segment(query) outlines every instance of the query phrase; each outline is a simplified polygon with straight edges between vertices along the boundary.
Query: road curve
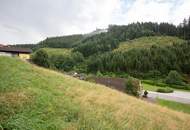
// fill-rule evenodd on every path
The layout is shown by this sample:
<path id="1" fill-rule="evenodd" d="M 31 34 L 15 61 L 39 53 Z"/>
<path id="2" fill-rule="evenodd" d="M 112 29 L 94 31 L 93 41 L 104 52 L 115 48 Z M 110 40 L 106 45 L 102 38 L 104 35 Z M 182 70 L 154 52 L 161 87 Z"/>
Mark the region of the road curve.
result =
<path id="1" fill-rule="evenodd" d="M 190 104 L 190 92 L 175 91 L 172 93 L 163 93 L 148 91 L 148 97 L 156 99 L 154 98 L 157 98 L 164 99 L 178 102 L 188 104 Z"/>

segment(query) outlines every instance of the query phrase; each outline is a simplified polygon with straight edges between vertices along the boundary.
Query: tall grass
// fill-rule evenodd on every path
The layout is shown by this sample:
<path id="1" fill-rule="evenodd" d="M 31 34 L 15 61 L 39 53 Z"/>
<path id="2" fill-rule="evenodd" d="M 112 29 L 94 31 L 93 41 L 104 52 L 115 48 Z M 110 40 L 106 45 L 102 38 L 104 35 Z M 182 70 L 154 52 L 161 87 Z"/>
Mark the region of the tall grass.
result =
<path id="1" fill-rule="evenodd" d="M 157 99 L 157 103 L 163 106 L 176 110 L 186 113 L 189 113 L 190 115 L 190 104 L 186 104 L 173 101 L 169 101 L 161 99 Z"/>
<path id="2" fill-rule="evenodd" d="M 76 129 L 83 130 L 135 130 L 139 129 L 150 130 L 156 130 L 161 129 L 166 130 L 170 129 L 175 130 L 188 130 L 190 127 L 189 121 L 190 115 L 174 111 L 155 105 L 148 103 L 127 95 L 100 85 L 83 81 L 81 81 L 71 77 L 63 75 L 54 71 L 43 69 L 14 58 L 0 57 L 0 125 L 3 129 L 26 130 L 74 130 Z"/>

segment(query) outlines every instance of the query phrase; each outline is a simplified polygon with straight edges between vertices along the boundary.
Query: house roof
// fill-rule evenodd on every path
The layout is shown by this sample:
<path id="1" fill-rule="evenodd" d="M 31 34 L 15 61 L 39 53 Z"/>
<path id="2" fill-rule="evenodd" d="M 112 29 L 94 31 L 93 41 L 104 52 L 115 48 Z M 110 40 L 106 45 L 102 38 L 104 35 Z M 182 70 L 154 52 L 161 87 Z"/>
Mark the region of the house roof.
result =
<path id="1" fill-rule="evenodd" d="M 0 52 L 8 52 L 21 53 L 32 53 L 32 50 L 27 48 L 22 48 L 8 47 L 0 47 Z"/>

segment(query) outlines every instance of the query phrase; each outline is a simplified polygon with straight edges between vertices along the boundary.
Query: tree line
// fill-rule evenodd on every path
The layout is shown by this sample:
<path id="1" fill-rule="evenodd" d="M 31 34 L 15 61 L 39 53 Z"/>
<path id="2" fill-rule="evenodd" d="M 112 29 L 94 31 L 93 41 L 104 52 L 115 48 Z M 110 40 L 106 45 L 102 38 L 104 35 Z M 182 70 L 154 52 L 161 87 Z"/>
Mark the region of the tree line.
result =
<path id="1" fill-rule="evenodd" d="M 32 62 L 33 62 L 38 65 L 41 66 L 48 68 L 54 69 L 62 71 L 70 71 L 74 69 L 74 66 L 76 70 L 79 66 L 81 69 L 80 65 L 83 61 L 84 63 L 84 58 L 82 54 L 78 52 L 71 53 L 67 55 L 61 54 L 54 54 L 56 53 L 52 54 L 48 53 L 47 51 L 43 49 L 41 49 L 37 50 L 32 56 L 32 60 L 31 58 Z"/>
<path id="2" fill-rule="evenodd" d="M 110 51 L 118 47 L 119 43 L 125 41 L 130 40 L 144 36 L 156 36 L 163 35 L 172 36 L 176 36 L 186 40 L 190 40 L 190 17 L 188 20 L 186 19 L 178 26 L 172 25 L 174 24 L 164 23 L 159 23 L 161 24 L 151 22 L 147 22 L 141 23 L 139 22 L 121 26 L 115 25 L 110 25 L 107 33 L 103 33 L 87 38 L 83 40 L 78 44 L 76 46 L 73 51 L 77 51 L 81 53 L 86 57 L 96 54 L 105 52 Z"/>
<path id="3" fill-rule="evenodd" d="M 97 50 L 102 50 L 99 52 L 110 50 L 112 49 L 109 49 L 115 47 L 115 45 L 112 45 L 112 43 L 115 44 L 116 41 L 120 42 L 122 41 L 131 40 L 139 37 L 146 36 L 166 35 L 171 36 L 177 36 L 181 38 L 186 40 L 190 40 L 190 16 L 188 19 L 184 19 L 182 23 L 181 22 L 178 26 L 168 23 L 162 23 L 148 22 L 144 22 L 140 23 L 140 22 L 128 24 L 129 25 L 110 25 L 107 33 L 94 35 L 90 37 L 86 37 L 82 34 L 76 35 L 63 36 L 46 38 L 46 39 L 42 41 L 37 44 L 27 44 L 21 45 L 23 44 L 13 45 L 15 46 L 27 48 L 32 48 L 30 49 L 36 50 L 40 48 L 48 47 L 53 48 L 74 48 L 75 46 L 75 50 L 80 51 L 84 53 L 84 48 L 88 49 L 93 52 L 97 52 Z M 111 46 L 107 41 L 111 42 Z M 90 52 L 89 54 L 83 54 L 86 55 L 92 54 Z M 105 45 L 108 44 L 110 45 Z M 89 49 L 92 48 L 94 49 Z"/>
<path id="4" fill-rule="evenodd" d="M 108 29 L 108 33 L 109 33 L 114 37 L 118 39 L 120 41 L 132 40 L 132 39 L 144 36 L 148 36 L 163 35 L 173 36 L 177 36 L 181 38 L 186 40 L 190 40 L 190 16 L 188 19 L 184 19 L 182 23 L 181 23 L 177 26 L 174 25 L 169 23 L 164 23 L 164 22 L 159 24 L 157 23 L 149 22 L 145 22 L 139 23 L 141 22 L 134 23 L 127 25 L 120 26 L 118 25 L 110 25 Z"/>

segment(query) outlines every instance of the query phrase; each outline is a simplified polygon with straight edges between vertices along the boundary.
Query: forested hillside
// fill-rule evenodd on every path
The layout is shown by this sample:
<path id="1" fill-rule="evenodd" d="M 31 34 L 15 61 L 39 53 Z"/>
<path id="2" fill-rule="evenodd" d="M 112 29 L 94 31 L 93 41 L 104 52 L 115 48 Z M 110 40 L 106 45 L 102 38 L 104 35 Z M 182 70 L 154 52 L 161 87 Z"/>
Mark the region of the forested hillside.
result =
<path id="1" fill-rule="evenodd" d="M 160 23 L 147 22 L 141 23 L 139 22 L 126 25 L 111 25 L 108 27 L 108 31 L 103 33 L 107 36 L 105 38 L 101 38 L 103 40 L 102 43 L 109 37 L 111 39 L 115 39 L 120 42 L 122 42 L 144 36 L 156 36 L 161 35 L 176 36 L 183 39 L 188 40 L 190 39 L 190 18 L 186 19 L 184 19 L 182 23 L 177 26 L 169 23 Z M 34 48 L 36 49 L 45 47 L 62 48 L 70 48 L 75 46 L 79 43 L 85 43 L 86 41 L 88 42 L 90 41 L 85 38 L 89 39 L 89 37 L 85 37 L 87 36 L 80 34 L 82 35 L 59 36 L 55 37 L 50 37 L 42 41 L 37 44 L 33 44 L 17 45 L 15 46 Z M 91 37 L 95 37 L 92 39 L 96 40 L 100 40 L 101 36 L 92 35 Z M 100 35 L 102 34 L 98 34 L 96 35 Z"/>
<path id="2" fill-rule="evenodd" d="M 40 42 L 37 46 L 37 48 L 49 47 L 54 48 L 71 48 L 77 45 L 77 43 L 79 43 L 83 38 L 83 36 L 81 35 L 71 35 L 69 36 L 56 37 L 52 37 L 45 39 L 46 40 Z"/>
<path id="3" fill-rule="evenodd" d="M 97 56 L 96 58 L 92 59 L 88 67 L 89 70 L 105 72 L 126 72 L 136 76 L 147 73 L 153 73 L 153 75 L 162 75 L 166 74 L 171 70 L 176 70 L 180 72 L 186 73 L 190 73 L 190 43 L 184 42 L 185 43 L 177 44 L 178 43 L 168 46 L 164 47 L 156 45 L 151 46 L 149 49 L 145 48 L 135 48 L 128 51 L 121 51 L 109 52 L 102 55 Z"/>
<path id="4" fill-rule="evenodd" d="M 84 37 L 83 35 L 71 35 L 67 36 L 61 36 L 53 37 L 49 37 L 44 40 L 39 42 L 40 43 L 34 44 L 22 44 L 12 45 L 16 47 L 30 48 L 34 50 L 34 51 L 38 49 L 47 47 L 48 49 L 48 47 L 51 48 L 71 48 L 75 46 L 79 43 L 80 43 L 81 40 L 85 38 Z"/>
<path id="5" fill-rule="evenodd" d="M 154 23 L 150 22 L 140 23 L 139 22 L 126 25 L 110 25 L 107 32 L 104 32 L 93 36 L 85 37 L 82 35 L 76 35 L 60 37 L 48 38 L 38 44 L 33 48 L 38 50 L 34 53 L 32 58 L 33 62 L 39 65 L 56 69 L 63 71 L 69 71 L 73 70 L 79 72 L 90 73 L 103 72 L 121 72 L 128 73 L 134 76 L 138 76 L 143 77 L 146 75 L 160 76 L 167 75 L 169 71 L 174 70 L 183 73 L 190 73 L 190 46 L 189 42 L 187 42 L 190 38 L 190 19 L 182 21 L 184 22 L 178 26 L 172 24 L 166 23 Z M 50 54 L 51 51 L 40 49 L 46 47 L 53 48 L 64 48 L 62 49 L 58 49 L 54 54 Z M 70 56 L 63 56 L 60 52 L 68 52 L 65 48 L 70 48 Z M 43 65 L 39 62 L 41 54 L 46 55 Z"/>
<path id="6" fill-rule="evenodd" d="M 93 36 L 94 37 L 89 37 L 84 40 L 74 48 L 74 52 L 78 51 L 79 52 L 81 53 L 86 57 L 90 56 L 95 54 L 102 53 L 106 52 L 111 51 L 116 48 L 118 47 L 119 43 L 118 39 L 111 37 L 111 35 L 105 33 L 101 33 L 101 34 Z"/>

